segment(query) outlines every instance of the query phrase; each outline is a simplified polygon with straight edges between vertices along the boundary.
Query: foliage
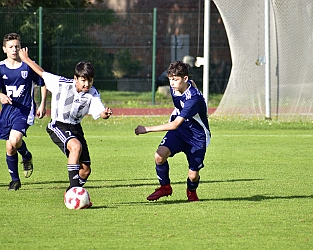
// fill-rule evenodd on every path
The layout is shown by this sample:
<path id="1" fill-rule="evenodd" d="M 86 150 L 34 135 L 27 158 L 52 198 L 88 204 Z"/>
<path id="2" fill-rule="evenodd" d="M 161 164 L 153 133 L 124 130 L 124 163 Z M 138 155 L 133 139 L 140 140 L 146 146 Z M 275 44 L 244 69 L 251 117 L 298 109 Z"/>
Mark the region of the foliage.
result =
<path id="1" fill-rule="evenodd" d="M 49 0 L 43 0 L 45 1 L 39 0 L 0 0 L 0 3 L 2 7 L 15 8 L 27 9 L 31 7 L 36 8 L 42 7 L 49 8 L 81 8 L 90 6 L 90 1 L 82 0 L 53 0 L 55 1 Z M 94 2 L 103 2 L 98 0 L 97 0 Z"/>
<path id="2" fill-rule="evenodd" d="M 78 61 L 85 60 L 90 60 L 94 65 L 97 72 L 97 77 L 110 80 L 114 79 L 113 70 L 113 56 L 109 54 L 103 49 L 96 48 L 94 44 L 98 44 L 102 43 L 94 37 L 92 33 L 96 27 L 103 27 L 110 24 L 116 20 L 113 9 L 97 9 L 87 1 L 69 1 L 11 1 L 1 3 L 5 7 L 1 10 L 4 14 L 3 23 L 0 27 L 5 30 L 0 30 L 3 35 L 9 32 L 15 32 L 21 35 L 23 47 L 29 47 L 30 55 L 32 59 L 38 62 L 37 54 L 38 48 L 38 24 L 39 16 L 38 7 L 43 7 L 43 34 L 42 65 L 45 70 L 68 77 L 72 77 L 74 73 L 74 68 Z"/>
<path id="3" fill-rule="evenodd" d="M 44 16 L 44 23 L 49 24 L 44 37 L 45 41 L 45 46 L 47 53 L 44 57 L 45 61 L 43 66 L 48 70 L 68 77 L 73 75 L 74 71 L 74 68 L 78 61 L 85 60 L 90 60 L 94 65 L 97 73 L 97 77 L 102 78 L 110 79 L 114 78 L 112 71 L 113 63 L 113 59 L 111 55 L 106 53 L 104 49 L 95 49 L 95 44 L 99 44 L 99 41 L 93 38 L 90 30 L 94 26 L 98 25 L 103 26 L 108 25 L 115 21 L 114 12 L 111 10 L 98 10 L 82 9 L 76 10 L 75 15 L 74 15 L 71 9 L 64 9 L 62 10 L 56 9 L 52 11 L 48 9 Z M 61 61 L 55 59 L 55 55 L 59 55 L 62 59 Z"/>
<path id="4" fill-rule="evenodd" d="M 113 71 L 116 77 L 119 78 L 132 76 L 136 76 L 137 73 L 143 68 L 141 64 L 140 60 L 133 60 L 129 49 L 123 49 L 120 51 L 115 56 L 114 64 L 113 67 Z"/>

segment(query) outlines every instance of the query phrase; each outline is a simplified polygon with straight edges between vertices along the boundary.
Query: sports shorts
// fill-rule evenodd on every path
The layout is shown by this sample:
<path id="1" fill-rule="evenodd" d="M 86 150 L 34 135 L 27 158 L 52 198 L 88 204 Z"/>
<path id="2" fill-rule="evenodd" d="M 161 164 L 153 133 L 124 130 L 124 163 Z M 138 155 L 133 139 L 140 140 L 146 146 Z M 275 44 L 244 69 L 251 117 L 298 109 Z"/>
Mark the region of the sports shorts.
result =
<path id="1" fill-rule="evenodd" d="M 82 162 L 88 165 L 91 163 L 90 156 L 87 143 L 84 137 L 84 133 L 82 129 L 81 124 L 68 124 L 57 121 L 54 121 L 49 123 L 46 129 L 52 140 L 61 150 L 68 158 L 69 154 L 69 150 L 67 148 L 67 144 L 70 139 L 74 138 L 78 139 L 81 143 L 82 147 L 82 150 L 79 161 Z"/>
<path id="2" fill-rule="evenodd" d="M 21 132 L 26 138 L 26 132 L 30 125 L 27 122 L 27 115 L 24 116 L 12 117 L 5 119 L 2 118 L 0 122 L 0 139 L 4 140 L 8 140 L 11 130 L 15 130 Z"/>
<path id="3" fill-rule="evenodd" d="M 180 152 L 182 152 L 186 155 L 190 170 L 197 171 L 204 167 L 204 163 L 203 162 L 205 157 L 206 149 L 206 148 L 194 150 L 193 146 L 192 146 L 183 140 L 182 139 L 175 130 L 172 130 L 167 132 L 165 136 L 163 138 L 159 146 L 163 146 L 167 147 L 170 151 L 171 153 L 170 157 L 172 157 L 176 154 Z"/>

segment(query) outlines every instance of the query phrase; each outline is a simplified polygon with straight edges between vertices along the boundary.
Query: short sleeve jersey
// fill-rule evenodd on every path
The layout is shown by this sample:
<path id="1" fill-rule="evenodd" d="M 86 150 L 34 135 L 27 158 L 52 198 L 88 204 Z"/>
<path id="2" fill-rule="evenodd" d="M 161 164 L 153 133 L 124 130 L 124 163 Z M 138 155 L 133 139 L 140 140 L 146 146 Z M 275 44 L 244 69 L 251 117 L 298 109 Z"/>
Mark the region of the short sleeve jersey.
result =
<path id="1" fill-rule="evenodd" d="M 28 65 L 23 62 L 21 64 L 18 68 L 10 68 L 6 65 L 5 60 L 0 62 L 0 84 L 2 93 L 8 95 L 12 100 L 12 105 L 8 104 L 2 104 L 1 119 L 3 121 L 9 120 L 11 118 L 20 116 L 22 117 L 26 117 L 28 125 L 32 125 L 34 122 L 36 109 L 36 105 L 34 99 L 34 88 L 35 84 L 42 86 L 44 86 L 44 82 Z"/>
<path id="2" fill-rule="evenodd" d="M 189 86 L 185 92 L 181 95 L 176 95 L 172 89 L 171 90 L 172 97 L 175 108 L 170 119 L 173 120 L 178 116 L 182 117 L 186 120 L 178 127 L 177 131 L 180 137 L 189 144 L 197 148 L 203 148 L 208 146 L 209 144 L 211 134 L 210 133 L 208 118 L 207 110 L 207 106 L 203 96 L 199 90 L 195 88 L 189 82 Z"/>
<path id="3" fill-rule="evenodd" d="M 51 108 L 51 119 L 54 121 L 58 121 L 69 124 L 76 124 L 80 123 L 85 115 L 90 114 L 94 119 L 98 119 L 100 116 L 100 114 L 105 108 L 100 98 L 100 95 L 96 89 L 92 86 L 88 92 L 77 92 L 74 79 L 70 79 L 60 76 L 55 75 L 44 71 L 43 76 L 47 89 L 52 93 Z"/>

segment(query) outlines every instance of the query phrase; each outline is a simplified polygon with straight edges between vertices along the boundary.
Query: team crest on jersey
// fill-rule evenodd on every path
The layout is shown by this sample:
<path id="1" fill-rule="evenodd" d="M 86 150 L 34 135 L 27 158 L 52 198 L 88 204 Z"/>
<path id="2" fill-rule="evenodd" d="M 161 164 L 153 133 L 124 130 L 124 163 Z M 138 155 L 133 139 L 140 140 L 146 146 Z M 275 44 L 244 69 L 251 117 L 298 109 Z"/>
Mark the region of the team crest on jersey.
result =
<path id="1" fill-rule="evenodd" d="M 21 75 L 23 79 L 26 79 L 28 75 L 28 71 L 21 71 Z"/>

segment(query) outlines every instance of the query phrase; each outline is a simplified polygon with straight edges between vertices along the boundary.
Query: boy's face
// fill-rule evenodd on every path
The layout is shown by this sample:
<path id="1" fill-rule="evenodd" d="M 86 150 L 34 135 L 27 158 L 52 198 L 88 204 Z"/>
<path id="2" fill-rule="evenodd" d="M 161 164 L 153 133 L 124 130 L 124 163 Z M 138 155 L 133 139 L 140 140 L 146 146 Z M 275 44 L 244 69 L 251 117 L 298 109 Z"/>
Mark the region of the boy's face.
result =
<path id="1" fill-rule="evenodd" d="M 3 46 L 3 52 L 7 54 L 7 58 L 14 60 L 18 60 L 19 58 L 19 51 L 21 47 L 20 42 L 19 40 L 10 40 L 6 42 L 5 46 Z"/>
<path id="2" fill-rule="evenodd" d="M 74 76 L 74 80 L 76 81 L 76 88 L 77 92 L 88 92 L 91 87 L 92 87 L 93 83 L 93 79 L 90 81 L 89 82 L 86 78 L 82 77 L 78 77 Z"/>
<path id="3" fill-rule="evenodd" d="M 184 76 L 183 78 L 179 76 L 170 76 L 168 77 L 170 84 L 171 88 L 176 92 L 177 91 L 182 94 L 188 87 L 188 83 L 187 85 L 188 80 L 188 76 Z"/>

